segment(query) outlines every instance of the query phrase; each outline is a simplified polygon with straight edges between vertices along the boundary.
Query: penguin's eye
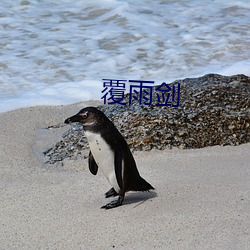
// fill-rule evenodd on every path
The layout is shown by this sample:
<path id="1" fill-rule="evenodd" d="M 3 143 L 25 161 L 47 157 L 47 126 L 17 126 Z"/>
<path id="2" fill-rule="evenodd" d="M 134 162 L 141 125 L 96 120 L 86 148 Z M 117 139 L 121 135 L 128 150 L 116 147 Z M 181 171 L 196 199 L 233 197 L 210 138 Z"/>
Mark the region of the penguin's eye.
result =
<path id="1" fill-rule="evenodd" d="M 88 117 L 88 113 L 86 111 L 85 113 L 81 113 L 79 114 L 82 118 L 86 119 Z"/>

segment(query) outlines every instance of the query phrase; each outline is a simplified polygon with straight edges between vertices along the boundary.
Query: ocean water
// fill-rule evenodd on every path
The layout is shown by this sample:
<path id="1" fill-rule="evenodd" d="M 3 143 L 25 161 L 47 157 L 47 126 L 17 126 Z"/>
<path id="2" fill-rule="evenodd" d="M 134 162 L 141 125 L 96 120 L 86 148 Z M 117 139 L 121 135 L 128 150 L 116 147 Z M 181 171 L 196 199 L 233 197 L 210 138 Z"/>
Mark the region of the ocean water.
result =
<path id="1" fill-rule="evenodd" d="M 94 1 L 84 0 L 62 0 L 58 1 L 46 0 L 1 0 L 0 7 L 0 113 L 19 108 L 40 105 L 54 105 L 67 104 L 92 99 L 101 100 L 103 85 L 102 79 L 116 79 L 153 81 L 157 84 L 187 77 L 201 76 L 207 73 L 218 73 L 228 75 L 243 73 L 250 76 L 250 1 L 240 0 L 236 1 L 230 0 L 142 0 L 138 1 L 130 0 L 98 0 Z"/>

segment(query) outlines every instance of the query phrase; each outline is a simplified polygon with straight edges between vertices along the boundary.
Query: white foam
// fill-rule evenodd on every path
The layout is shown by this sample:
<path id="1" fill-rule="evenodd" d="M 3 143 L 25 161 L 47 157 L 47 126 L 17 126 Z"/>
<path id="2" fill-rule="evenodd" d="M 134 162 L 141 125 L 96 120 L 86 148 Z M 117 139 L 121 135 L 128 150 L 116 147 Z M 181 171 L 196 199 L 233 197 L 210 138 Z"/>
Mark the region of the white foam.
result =
<path id="1" fill-rule="evenodd" d="M 235 63 L 232 65 L 219 71 L 219 73 L 223 75 L 226 75 L 231 76 L 229 75 L 243 74 L 249 76 L 250 76 L 250 60 L 244 60 L 246 61 L 242 61 Z"/>
<path id="2" fill-rule="evenodd" d="M 240 74 L 250 75 L 249 64 L 250 59 L 249 40 L 250 35 L 249 22 L 250 2 L 229 0 L 201 1 L 196 0 L 184 1 L 134 1 L 98 0 L 94 2 L 89 0 L 77 0 L 73 2 L 69 0 L 57 1 L 46 0 L 38 1 L 14 1 L 2 0 L 0 8 L 0 75 L 0 112 L 6 111 L 18 108 L 39 105 L 56 105 L 101 98 L 102 80 L 106 78 L 133 80 L 154 80 L 156 84 L 186 77 L 200 76 L 209 73 L 218 73 L 227 75 Z"/>

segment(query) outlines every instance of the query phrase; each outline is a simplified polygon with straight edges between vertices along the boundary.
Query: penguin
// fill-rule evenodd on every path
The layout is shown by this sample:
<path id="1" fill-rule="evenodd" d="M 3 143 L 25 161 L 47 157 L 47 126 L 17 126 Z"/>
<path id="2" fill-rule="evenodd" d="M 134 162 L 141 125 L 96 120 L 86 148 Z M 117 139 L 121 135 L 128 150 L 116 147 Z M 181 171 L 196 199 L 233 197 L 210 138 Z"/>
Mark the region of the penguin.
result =
<path id="1" fill-rule="evenodd" d="M 65 120 L 66 124 L 77 122 L 81 124 L 88 142 L 90 149 L 88 161 L 89 169 L 92 174 L 96 176 L 99 167 L 112 187 L 109 191 L 105 193 L 105 198 L 118 196 L 118 199 L 111 202 L 101 207 L 104 209 L 111 209 L 122 205 L 125 197 L 125 193 L 129 191 L 147 191 L 155 189 L 148 182 L 141 177 L 137 168 L 136 163 L 127 143 L 124 138 L 114 125 L 103 112 L 94 107 L 86 107 L 81 110 L 75 115 Z"/>

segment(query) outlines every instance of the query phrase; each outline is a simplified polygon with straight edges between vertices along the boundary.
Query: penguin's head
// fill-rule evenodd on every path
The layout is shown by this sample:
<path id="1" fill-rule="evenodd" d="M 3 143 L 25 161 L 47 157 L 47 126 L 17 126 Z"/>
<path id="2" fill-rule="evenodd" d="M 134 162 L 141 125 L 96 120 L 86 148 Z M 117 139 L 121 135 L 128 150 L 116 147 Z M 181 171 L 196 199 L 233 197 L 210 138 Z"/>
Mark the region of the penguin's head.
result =
<path id="1" fill-rule="evenodd" d="M 66 119 L 65 122 L 67 124 L 78 122 L 82 124 L 85 127 L 97 126 L 101 124 L 104 120 L 108 120 L 108 119 L 101 111 L 94 107 L 87 107 L 81 110 L 75 115 Z"/>

